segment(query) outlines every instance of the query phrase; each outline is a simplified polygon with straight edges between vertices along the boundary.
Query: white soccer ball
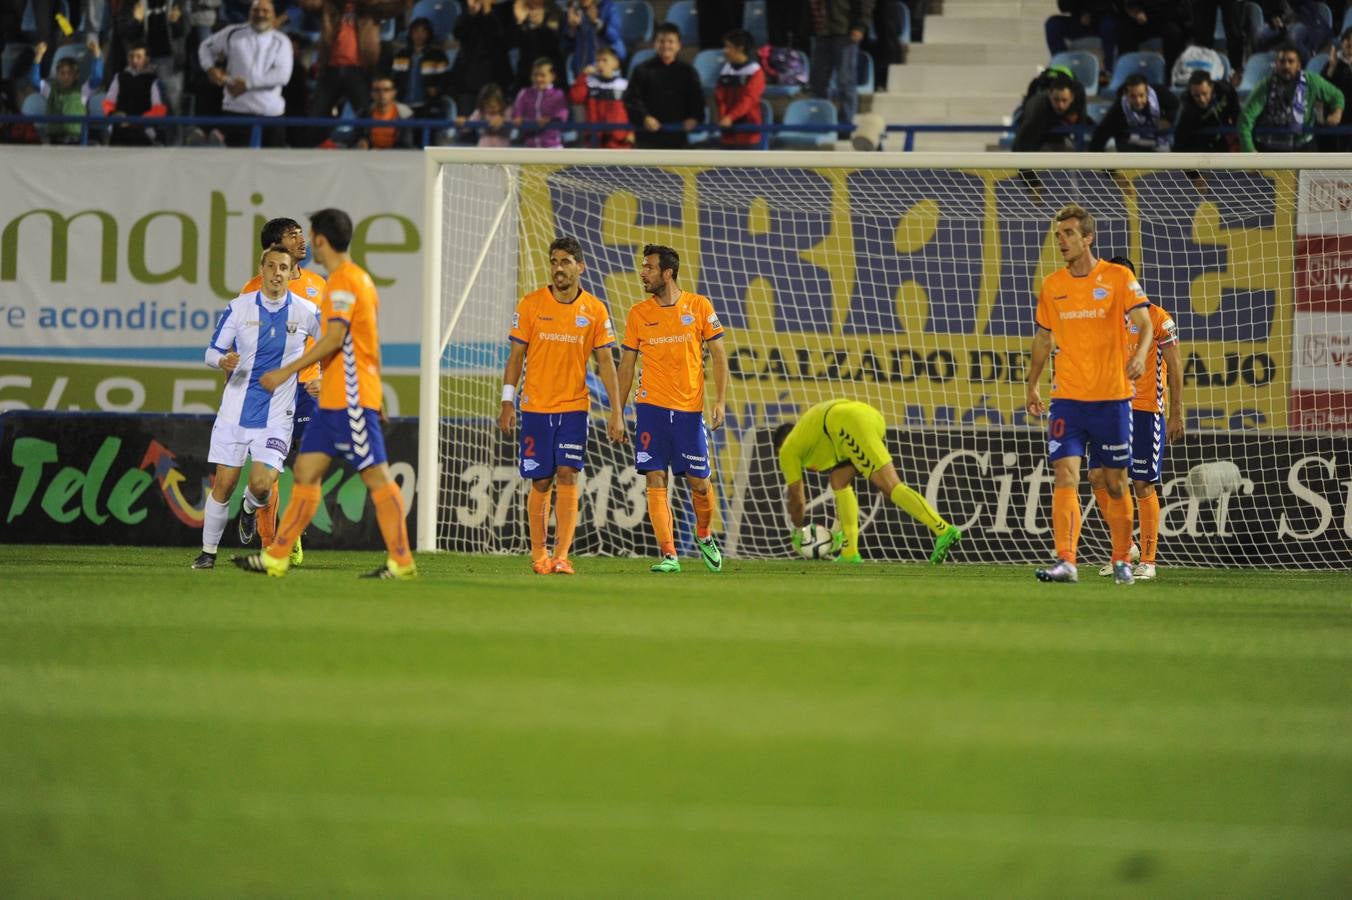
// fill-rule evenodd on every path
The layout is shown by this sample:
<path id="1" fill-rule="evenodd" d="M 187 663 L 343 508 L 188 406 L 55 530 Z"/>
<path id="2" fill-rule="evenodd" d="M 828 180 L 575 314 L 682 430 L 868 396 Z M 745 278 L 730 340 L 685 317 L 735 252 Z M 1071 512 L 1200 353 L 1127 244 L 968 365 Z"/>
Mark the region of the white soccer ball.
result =
<path id="1" fill-rule="evenodd" d="M 836 555 L 831 532 L 825 527 L 819 524 L 804 526 L 800 531 L 800 541 L 799 552 L 806 559 L 828 559 Z"/>

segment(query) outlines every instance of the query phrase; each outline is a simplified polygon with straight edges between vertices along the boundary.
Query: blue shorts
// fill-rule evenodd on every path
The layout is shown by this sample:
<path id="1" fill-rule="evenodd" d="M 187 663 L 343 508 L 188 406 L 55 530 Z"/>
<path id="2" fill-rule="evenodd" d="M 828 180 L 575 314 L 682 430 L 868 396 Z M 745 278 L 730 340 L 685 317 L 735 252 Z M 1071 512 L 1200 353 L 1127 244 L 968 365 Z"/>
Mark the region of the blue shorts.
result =
<path id="1" fill-rule="evenodd" d="M 1132 430 L 1130 476 L 1133 481 L 1156 483 L 1160 481 L 1164 451 L 1165 421 L 1163 414 L 1132 409 Z M 1089 452 L 1089 469 L 1097 468 L 1104 465 L 1101 457 L 1091 445 Z"/>
<path id="2" fill-rule="evenodd" d="M 1132 420 L 1129 400 L 1093 402 L 1057 399 L 1051 401 L 1048 446 L 1048 458 L 1052 461 L 1066 457 L 1082 457 L 1088 452 L 1095 455 L 1101 466 L 1113 468 L 1127 468 L 1131 458 Z"/>
<path id="3" fill-rule="evenodd" d="M 298 385 L 294 404 L 295 408 L 293 420 L 293 429 L 291 445 L 295 449 L 301 446 L 306 427 L 318 413 L 319 409 L 317 400 L 304 389 L 304 385 Z"/>
<path id="4" fill-rule="evenodd" d="M 636 468 L 641 472 L 671 470 L 672 474 L 706 478 L 710 476 L 707 433 L 701 413 L 671 410 L 647 404 L 636 404 Z"/>
<path id="5" fill-rule="evenodd" d="M 519 471 L 522 478 L 543 479 L 553 477 L 558 467 L 564 466 L 582 470 L 585 466 L 588 431 L 588 413 L 584 411 L 560 413 L 534 413 L 524 411 L 520 412 Z"/>
<path id="6" fill-rule="evenodd" d="M 378 411 L 370 408 L 342 409 L 321 409 L 316 413 L 305 430 L 299 453 L 322 453 L 332 457 L 341 457 L 359 471 L 370 466 L 387 462 L 387 458 Z"/>

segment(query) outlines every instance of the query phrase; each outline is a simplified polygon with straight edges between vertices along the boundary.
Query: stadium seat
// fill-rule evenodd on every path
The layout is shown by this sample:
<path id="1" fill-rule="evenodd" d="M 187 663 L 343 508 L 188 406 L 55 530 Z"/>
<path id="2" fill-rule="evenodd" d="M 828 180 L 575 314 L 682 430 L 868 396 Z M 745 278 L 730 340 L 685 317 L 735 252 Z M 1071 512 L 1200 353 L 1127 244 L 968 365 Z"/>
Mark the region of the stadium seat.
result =
<path id="1" fill-rule="evenodd" d="M 1164 59 L 1160 54 L 1148 51 L 1137 51 L 1120 55 L 1114 67 L 1111 80 L 1104 93 L 1112 97 L 1130 75 L 1139 72 L 1145 75 L 1150 84 L 1155 85 L 1167 83 Z"/>
<path id="2" fill-rule="evenodd" d="M 22 42 L 13 42 L 5 44 L 0 54 L 0 79 L 19 78 L 26 78 L 28 73 L 17 73 L 12 70 L 22 63 L 26 54 L 28 54 L 28 63 L 31 67 L 32 54 L 32 47 Z"/>
<path id="3" fill-rule="evenodd" d="M 1243 6 L 1243 30 L 1250 45 L 1254 43 L 1265 25 L 1265 19 L 1262 7 L 1257 2 L 1245 2 Z"/>
<path id="4" fill-rule="evenodd" d="M 906 3 L 902 2 L 897 2 L 900 26 L 899 37 L 902 44 L 910 44 L 912 39 L 911 30 L 912 27 L 910 9 Z"/>
<path id="5" fill-rule="evenodd" d="M 1242 79 L 1236 90 L 1241 97 L 1247 96 L 1254 89 L 1257 84 L 1272 71 L 1275 56 L 1271 51 L 1252 53 L 1246 61 Z"/>
<path id="6" fill-rule="evenodd" d="M 27 116 L 45 115 L 47 113 L 46 100 L 38 93 L 35 92 L 28 95 L 22 103 L 21 114 Z"/>
<path id="7" fill-rule="evenodd" d="M 1352 27 L 1352 7 L 1349 7 L 1344 14 L 1341 25 L 1340 32 Z"/>
<path id="8" fill-rule="evenodd" d="M 91 121 L 88 128 L 88 144 L 102 144 L 107 138 L 108 134 L 106 126 L 107 118 L 103 111 L 103 105 L 107 92 L 100 90 L 92 92 L 87 102 L 88 117 Z"/>
<path id="9" fill-rule="evenodd" d="M 743 8 L 743 28 L 752 35 L 755 45 L 760 46 L 769 43 L 766 4 L 766 0 L 747 0 Z"/>
<path id="10" fill-rule="evenodd" d="M 51 66 L 53 71 L 58 63 L 64 59 L 74 59 L 79 67 L 78 83 L 82 84 L 88 81 L 92 71 L 93 63 L 93 56 L 87 45 L 82 44 L 66 44 L 57 49 L 51 61 Z"/>
<path id="11" fill-rule="evenodd" d="M 859 57 L 857 92 L 861 95 L 872 95 L 875 90 L 875 66 L 872 54 L 865 52 L 860 52 Z"/>
<path id="12" fill-rule="evenodd" d="M 655 57 L 657 52 L 650 48 L 644 48 L 634 52 L 628 61 L 628 70 L 631 74 L 636 66 L 644 62 Z"/>
<path id="13" fill-rule="evenodd" d="M 1327 54 L 1314 54 L 1307 62 L 1305 68 L 1308 73 L 1321 74 L 1328 60 Z"/>
<path id="14" fill-rule="evenodd" d="M 692 64 L 699 76 L 701 84 L 706 93 L 711 93 L 718 82 L 719 74 L 726 60 L 721 49 L 706 49 L 699 52 L 695 57 Z"/>
<path id="15" fill-rule="evenodd" d="M 1071 70 L 1077 80 L 1091 94 L 1097 91 L 1100 66 L 1099 58 L 1095 55 L 1086 51 L 1074 50 L 1068 50 L 1054 55 L 1049 62 L 1049 66 L 1062 66 Z"/>
<path id="16" fill-rule="evenodd" d="M 1326 3 L 1318 2 L 1313 5 L 1313 9 L 1326 27 L 1332 29 L 1333 25 L 1333 14 L 1331 9 Z"/>
<path id="17" fill-rule="evenodd" d="M 616 6 L 620 9 L 622 38 L 628 47 L 653 40 L 654 13 L 651 5 L 645 0 L 617 0 Z"/>
<path id="18" fill-rule="evenodd" d="M 666 15 L 666 22 L 676 25 L 680 30 L 682 43 L 696 48 L 699 44 L 698 15 L 694 0 L 676 0 L 668 9 Z"/>
<path id="19" fill-rule="evenodd" d="M 836 125 L 838 121 L 836 109 L 833 103 L 827 100 L 812 98 L 803 98 L 791 102 L 786 109 L 782 121 L 782 125 Z M 833 145 L 836 139 L 836 133 L 827 131 L 803 132 L 787 130 L 779 132 L 780 143 L 787 146 L 810 147 L 828 147 Z"/>
<path id="20" fill-rule="evenodd" d="M 762 99 L 760 102 L 762 120 L 762 124 L 767 126 L 774 123 L 774 113 L 773 108 L 768 101 Z M 769 132 L 763 132 L 760 147 L 762 149 L 769 149 L 773 134 Z"/>
<path id="21" fill-rule="evenodd" d="M 457 0 L 418 0 L 410 11 L 408 21 L 426 17 L 431 22 L 435 40 L 442 43 L 450 38 L 453 28 L 461 13 L 461 8 Z"/>
<path id="22" fill-rule="evenodd" d="M 25 3 L 20 25 L 20 30 L 25 40 L 36 41 L 36 21 L 32 2 Z M 70 9 L 67 0 L 56 0 L 51 6 L 51 12 L 52 16 L 61 15 L 70 18 Z"/>

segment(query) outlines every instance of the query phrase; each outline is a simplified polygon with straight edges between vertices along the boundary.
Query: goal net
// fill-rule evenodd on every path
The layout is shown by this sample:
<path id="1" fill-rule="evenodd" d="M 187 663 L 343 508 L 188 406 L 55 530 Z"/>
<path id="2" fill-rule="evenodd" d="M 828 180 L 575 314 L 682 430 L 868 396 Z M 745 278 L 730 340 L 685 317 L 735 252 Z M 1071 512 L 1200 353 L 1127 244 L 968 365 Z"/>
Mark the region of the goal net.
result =
<path id="1" fill-rule="evenodd" d="M 818 401 L 848 396 L 882 410 L 898 474 L 964 531 L 956 561 L 1030 563 L 1051 558 L 1051 476 L 1045 425 L 1022 410 L 1040 280 L 1063 265 L 1049 227 L 1054 212 L 1069 202 L 1085 206 L 1097 220 L 1096 255 L 1130 257 L 1148 297 L 1174 317 L 1180 335 L 1187 434 L 1165 450 L 1158 563 L 1166 566 L 1352 567 L 1352 463 L 1347 430 L 1352 404 L 1352 171 L 1334 157 L 1024 156 L 1007 155 L 564 152 L 436 149 L 429 152 L 418 542 L 420 549 L 516 553 L 527 551 L 523 480 L 517 476 L 514 441 L 496 428 L 508 325 L 519 296 L 548 282 L 548 244 L 559 235 L 578 238 L 584 254 L 583 286 L 608 304 L 618 334 L 630 307 L 644 298 L 637 272 L 642 245 L 664 243 L 679 251 L 681 288 L 709 296 L 724 325 L 731 369 L 726 426 L 710 436 L 719 508 L 714 527 L 730 557 L 788 557 L 787 520 L 771 438 L 772 429 Z M 576 546 L 578 553 L 654 555 L 643 486 L 627 448 L 611 446 L 603 429 L 608 400 L 593 373 L 592 429 Z M 861 550 L 867 559 L 922 560 L 933 545 L 929 533 L 861 484 Z M 1108 531 L 1086 482 L 1080 558 L 1091 563 L 1109 558 Z M 809 514 L 821 522 L 833 518 L 831 494 L 821 477 L 808 475 Z M 679 535 L 688 543 L 692 525 L 686 493 L 672 491 Z"/>

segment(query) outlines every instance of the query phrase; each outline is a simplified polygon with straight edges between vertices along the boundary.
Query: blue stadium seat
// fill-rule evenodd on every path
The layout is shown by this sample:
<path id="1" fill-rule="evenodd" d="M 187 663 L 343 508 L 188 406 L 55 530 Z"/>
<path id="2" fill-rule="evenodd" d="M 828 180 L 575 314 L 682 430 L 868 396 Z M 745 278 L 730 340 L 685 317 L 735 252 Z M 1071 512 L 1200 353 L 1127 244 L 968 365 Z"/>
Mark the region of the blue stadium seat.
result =
<path id="1" fill-rule="evenodd" d="M 747 0 L 743 8 L 743 28 L 752 35 L 754 43 L 759 46 L 769 43 L 766 4 L 766 0 Z"/>
<path id="2" fill-rule="evenodd" d="M 1352 7 L 1349 7 L 1345 13 L 1341 25 L 1340 32 L 1352 27 Z"/>
<path id="3" fill-rule="evenodd" d="M 57 49 L 51 60 L 51 70 L 54 74 L 55 66 L 64 59 L 70 58 L 75 60 L 79 68 L 78 83 L 82 84 L 88 81 L 92 71 L 93 63 L 93 55 L 87 46 L 82 44 L 66 44 Z"/>
<path id="4" fill-rule="evenodd" d="M 45 115 L 47 113 L 46 100 L 42 97 L 40 93 L 34 92 L 25 97 L 21 109 L 21 114 L 27 116 Z"/>
<path id="5" fill-rule="evenodd" d="M 1326 3 L 1320 2 L 1316 2 L 1313 7 L 1319 18 L 1327 28 L 1333 29 L 1333 14 L 1331 9 Z"/>
<path id="6" fill-rule="evenodd" d="M 0 79 L 18 78 L 27 79 L 27 72 L 18 73 L 12 70 L 21 63 L 25 54 L 30 54 L 28 58 L 30 67 L 32 58 L 31 53 L 32 49 L 30 45 L 20 42 L 12 42 L 4 45 L 3 49 L 0 53 Z"/>
<path id="7" fill-rule="evenodd" d="M 1265 19 L 1262 7 L 1257 2 L 1245 2 L 1243 6 L 1243 29 L 1248 41 L 1252 45 L 1265 25 Z"/>
<path id="8" fill-rule="evenodd" d="M 762 120 L 762 124 L 767 126 L 774 123 L 774 115 L 773 108 L 768 101 L 762 99 L 760 102 Z M 761 149 L 769 149 L 770 143 L 773 136 L 769 131 L 762 134 Z"/>
<path id="9" fill-rule="evenodd" d="M 676 0 L 668 9 L 666 15 L 666 21 L 677 26 L 680 30 L 682 43 L 691 46 L 699 46 L 698 15 L 694 0 Z"/>
<path id="10" fill-rule="evenodd" d="M 1164 60 L 1160 54 L 1148 51 L 1138 51 L 1120 55 L 1114 67 L 1112 78 L 1104 93 L 1112 97 L 1130 75 L 1139 72 L 1145 75 L 1151 85 L 1167 84 Z"/>
<path id="11" fill-rule="evenodd" d="M 644 48 L 634 52 L 627 62 L 629 74 L 636 68 L 641 63 L 656 56 L 656 52 L 650 48 Z"/>
<path id="12" fill-rule="evenodd" d="M 786 109 L 782 121 L 783 125 L 834 125 L 838 122 L 836 108 L 830 101 L 813 98 L 803 98 L 791 102 Z M 779 133 L 780 142 L 786 146 L 811 147 L 833 146 L 837 134 L 827 131 L 801 132 L 786 130 Z"/>
<path id="13" fill-rule="evenodd" d="M 912 26 L 910 10 L 908 5 L 902 1 L 897 3 L 899 15 L 900 29 L 899 35 L 901 44 L 910 44 L 912 39 L 911 30 Z"/>
<path id="14" fill-rule="evenodd" d="M 620 9 L 622 38 L 628 47 L 652 40 L 654 24 L 654 12 L 647 0 L 617 0 L 616 5 Z"/>
<path id="15" fill-rule="evenodd" d="M 1308 73 L 1321 74 L 1328 60 L 1327 54 L 1314 54 L 1307 62 L 1305 68 Z"/>
<path id="16" fill-rule="evenodd" d="M 450 39 L 453 28 L 461 13 L 461 8 L 457 0 L 418 0 L 410 10 L 408 22 L 420 18 L 428 18 L 431 22 L 435 41 L 439 43 Z"/>
<path id="17" fill-rule="evenodd" d="M 699 76 L 701 84 L 706 93 L 711 93 L 716 85 L 722 68 L 726 61 L 722 49 L 706 49 L 699 52 L 695 57 L 692 64 Z"/>
<path id="18" fill-rule="evenodd" d="M 861 95 L 872 95 L 875 90 L 875 66 L 872 54 L 865 52 L 860 52 L 859 58 L 857 93 Z"/>
<path id="19" fill-rule="evenodd" d="M 1274 53 L 1267 51 L 1252 53 L 1246 61 L 1241 81 L 1236 90 L 1242 98 L 1246 96 L 1255 88 L 1259 81 L 1268 76 L 1272 70 L 1275 57 Z"/>
<path id="20" fill-rule="evenodd" d="M 1095 55 L 1086 51 L 1068 50 L 1054 55 L 1049 62 L 1049 66 L 1063 66 L 1071 70 L 1075 77 L 1088 93 L 1092 94 L 1097 91 L 1100 66 L 1099 58 Z"/>

